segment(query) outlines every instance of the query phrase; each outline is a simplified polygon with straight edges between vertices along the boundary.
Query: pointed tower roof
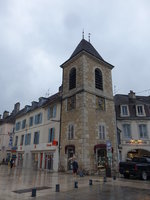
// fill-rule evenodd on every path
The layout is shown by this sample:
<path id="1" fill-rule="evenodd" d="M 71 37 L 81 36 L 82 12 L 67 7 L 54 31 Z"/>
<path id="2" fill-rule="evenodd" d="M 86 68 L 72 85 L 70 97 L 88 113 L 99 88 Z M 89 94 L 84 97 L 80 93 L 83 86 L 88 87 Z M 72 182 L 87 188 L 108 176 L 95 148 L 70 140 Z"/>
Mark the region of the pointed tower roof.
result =
<path id="1" fill-rule="evenodd" d="M 74 51 L 70 58 L 71 59 L 72 58 L 82 51 L 85 51 L 90 54 L 101 60 L 103 60 L 103 59 L 93 46 L 92 46 L 90 42 L 89 42 L 84 39 L 82 39 Z"/>
<path id="2" fill-rule="evenodd" d="M 84 39 L 82 39 L 72 54 L 69 59 L 60 66 L 61 67 L 63 68 L 64 63 L 65 64 L 77 55 L 83 51 L 83 52 L 87 52 L 89 54 L 102 61 L 103 63 L 107 64 L 108 67 L 112 69 L 114 66 L 104 60 L 92 45 L 92 44 Z"/>

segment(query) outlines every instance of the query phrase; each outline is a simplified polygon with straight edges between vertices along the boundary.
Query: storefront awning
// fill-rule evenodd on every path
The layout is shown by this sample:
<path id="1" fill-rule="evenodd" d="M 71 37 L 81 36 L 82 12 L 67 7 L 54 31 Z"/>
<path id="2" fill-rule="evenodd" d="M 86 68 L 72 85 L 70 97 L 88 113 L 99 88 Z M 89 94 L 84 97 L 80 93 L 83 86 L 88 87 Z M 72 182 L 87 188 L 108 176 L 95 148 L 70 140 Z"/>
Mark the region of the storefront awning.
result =
<path id="1" fill-rule="evenodd" d="M 65 148 L 65 155 L 67 153 L 67 149 L 69 148 L 73 148 L 72 149 L 75 153 L 75 145 L 66 145 Z"/>
<path id="2" fill-rule="evenodd" d="M 94 146 L 94 153 L 96 153 L 96 149 L 106 149 L 106 144 L 98 144 Z"/>

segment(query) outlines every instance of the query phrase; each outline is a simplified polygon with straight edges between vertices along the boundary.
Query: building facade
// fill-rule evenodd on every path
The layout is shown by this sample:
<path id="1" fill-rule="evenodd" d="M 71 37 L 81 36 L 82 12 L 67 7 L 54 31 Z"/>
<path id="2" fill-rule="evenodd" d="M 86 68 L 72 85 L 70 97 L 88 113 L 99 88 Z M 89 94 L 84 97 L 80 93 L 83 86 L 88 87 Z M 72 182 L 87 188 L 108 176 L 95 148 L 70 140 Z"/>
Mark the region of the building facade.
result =
<path id="1" fill-rule="evenodd" d="M 118 142 L 118 149 L 119 161 L 131 160 L 133 157 L 146 156 L 150 156 L 150 96 L 136 96 L 134 92 L 130 91 L 129 95 L 118 94 L 114 96 L 115 102 L 116 116 L 117 124 L 118 132 L 117 130 Z"/>
<path id="2" fill-rule="evenodd" d="M 14 105 L 14 109 L 10 115 L 8 111 L 4 111 L 2 119 L 0 115 L 0 162 L 8 162 L 12 156 L 13 154 L 12 148 L 13 146 L 14 128 L 15 121 L 15 117 L 18 112 L 20 108 L 20 103 L 17 103 Z"/>
<path id="3" fill-rule="evenodd" d="M 90 43 L 83 38 L 69 59 L 64 63 L 61 66 L 63 70 L 63 90 L 62 101 L 61 124 L 61 145 L 60 158 L 61 166 L 66 170 L 71 170 L 71 158 L 74 157 L 79 162 L 79 168 L 91 171 L 96 170 L 99 163 L 107 168 L 111 168 L 116 165 L 117 160 L 116 139 L 116 133 L 115 114 L 112 87 L 112 80 L 111 71 L 114 67 L 104 60 Z"/>
<path id="4" fill-rule="evenodd" d="M 60 91 L 54 95 L 48 98 L 42 98 L 44 97 L 39 98 L 39 102 L 33 101 L 31 106 L 25 106 L 25 108 L 20 111 L 16 117 L 15 130 L 14 146 L 16 147 L 16 165 L 19 167 L 31 168 L 36 169 L 43 169 L 53 171 L 58 171 L 59 153 L 59 145 L 60 123 L 60 108 L 61 96 Z"/>

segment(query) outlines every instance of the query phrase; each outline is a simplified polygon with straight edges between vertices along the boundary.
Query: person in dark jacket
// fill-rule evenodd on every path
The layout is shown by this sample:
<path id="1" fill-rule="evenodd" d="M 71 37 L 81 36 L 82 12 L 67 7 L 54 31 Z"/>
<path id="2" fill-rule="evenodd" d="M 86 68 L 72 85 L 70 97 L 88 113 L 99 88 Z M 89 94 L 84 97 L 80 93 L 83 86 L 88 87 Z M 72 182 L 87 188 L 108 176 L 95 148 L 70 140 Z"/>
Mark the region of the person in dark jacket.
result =
<path id="1" fill-rule="evenodd" d="M 12 168 L 14 164 L 14 160 L 12 158 L 10 161 L 10 167 Z"/>
<path id="2" fill-rule="evenodd" d="M 76 175 L 78 171 L 78 163 L 75 159 L 72 164 L 73 170 L 73 174 Z"/>

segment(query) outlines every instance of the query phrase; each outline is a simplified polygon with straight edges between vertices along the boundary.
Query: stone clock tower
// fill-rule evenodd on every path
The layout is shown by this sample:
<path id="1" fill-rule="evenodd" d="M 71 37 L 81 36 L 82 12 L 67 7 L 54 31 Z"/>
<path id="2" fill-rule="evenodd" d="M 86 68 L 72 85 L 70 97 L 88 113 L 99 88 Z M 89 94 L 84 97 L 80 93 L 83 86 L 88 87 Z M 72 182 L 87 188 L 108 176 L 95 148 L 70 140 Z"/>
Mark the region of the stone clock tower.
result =
<path id="1" fill-rule="evenodd" d="M 60 164 L 67 170 L 71 170 L 71 166 L 72 158 L 78 160 L 79 168 L 91 171 L 96 171 L 98 164 L 102 165 L 107 168 L 111 168 L 117 160 L 116 145 L 116 134 L 115 115 L 112 88 L 112 80 L 111 71 L 114 67 L 104 60 L 95 49 L 92 44 L 84 39 L 82 39 L 69 59 L 64 63 L 61 66 L 63 70 L 63 90 L 62 101 L 61 124 L 61 137 L 60 160 Z"/>

